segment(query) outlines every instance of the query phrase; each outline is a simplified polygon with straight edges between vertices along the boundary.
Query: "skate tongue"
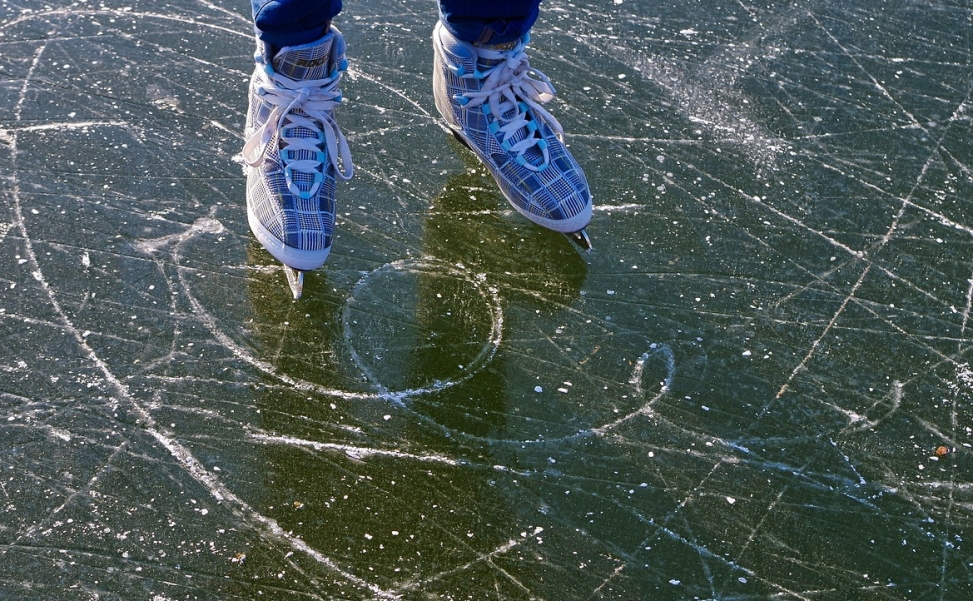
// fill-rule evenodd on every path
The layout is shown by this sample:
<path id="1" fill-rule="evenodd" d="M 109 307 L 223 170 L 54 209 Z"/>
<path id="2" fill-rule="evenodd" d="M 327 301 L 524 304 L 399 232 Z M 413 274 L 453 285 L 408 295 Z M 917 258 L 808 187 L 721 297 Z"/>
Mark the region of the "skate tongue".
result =
<path id="1" fill-rule="evenodd" d="M 306 80 L 325 79 L 329 74 L 329 67 L 332 45 L 335 39 L 334 33 L 330 33 L 323 38 L 310 44 L 298 46 L 281 48 L 274 57 L 272 63 L 274 70 L 278 73 L 293 80 Z"/>
<path id="2" fill-rule="evenodd" d="M 507 43 L 490 45 L 486 44 L 472 44 L 476 50 L 485 50 L 504 53 L 514 49 L 521 40 L 515 40 Z M 505 61 L 506 57 L 487 58 L 481 55 L 477 57 L 477 64 L 484 69 L 495 66 L 500 63 Z"/>

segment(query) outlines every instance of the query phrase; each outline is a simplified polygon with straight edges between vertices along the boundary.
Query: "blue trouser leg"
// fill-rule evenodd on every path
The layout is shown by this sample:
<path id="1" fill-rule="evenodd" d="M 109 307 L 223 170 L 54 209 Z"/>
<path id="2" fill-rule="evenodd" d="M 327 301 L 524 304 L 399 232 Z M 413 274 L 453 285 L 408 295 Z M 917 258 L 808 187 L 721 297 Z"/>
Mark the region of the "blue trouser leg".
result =
<path id="1" fill-rule="evenodd" d="M 474 43 L 500 44 L 516 40 L 528 32 L 538 18 L 540 0 L 509 0 L 500 2 L 487 0 L 440 0 L 440 19 L 447 30 L 455 37 L 461 40 Z"/>
<path id="2" fill-rule="evenodd" d="M 487 0 L 439 0 L 440 19 L 450 33 L 459 39 L 470 42 L 498 44 L 516 40 L 529 30 L 537 19 L 540 0 L 508 0 L 499 2 Z M 274 49 L 314 42 L 326 33 L 326 26 L 342 9 L 342 0 L 251 0 L 255 31 L 259 39 Z"/>
<path id="3" fill-rule="evenodd" d="M 342 0 L 251 0 L 255 31 L 258 38 L 273 49 L 304 44 L 316 41 L 326 34 L 329 22 L 338 14 L 342 7 Z"/>

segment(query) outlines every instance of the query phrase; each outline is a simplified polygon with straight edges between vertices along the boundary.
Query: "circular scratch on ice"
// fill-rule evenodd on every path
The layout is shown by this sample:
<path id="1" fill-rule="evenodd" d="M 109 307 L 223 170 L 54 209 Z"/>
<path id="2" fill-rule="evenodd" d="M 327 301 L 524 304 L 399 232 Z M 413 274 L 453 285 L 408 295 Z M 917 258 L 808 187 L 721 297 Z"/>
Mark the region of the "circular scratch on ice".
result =
<path id="1" fill-rule="evenodd" d="M 364 275 L 355 286 L 342 311 L 344 339 L 356 366 L 381 396 L 400 402 L 410 397 L 440 390 L 467 380 L 480 371 L 494 357 L 502 339 L 503 313 L 497 291 L 486 284 L 484 276 L 470 273 L 461 265 L 453 265 L 431 258 L 401 260 L 390 263 Z"/>
<path id="2" fill-rule="evenodd" d="M 343 340 L 352 362 L 373 390 L 360 391 L 343 390 L 286 374 L 273 364 L 260 358 L 251 348 L 232 339 L 214 313 L 194 294 L 194 283 L 182 259 L 184 246 L 197 236 L 207 236 L 226 231 L 217 220 L 204 217 L 183 232 L 154 242 L 152 250 L 170 243 L 181 286 L 196 315 L 218 342 L 244 362 L 294 389 L 336 398 L 382 400 L 405 408 L 415 419 L 454 438 L 501 444 L 550 444 L 594 436 L 607 436 L 618 427 L 641 416 L 653 416 L 653 406 L 668 394 L 676 375 L 675 354 L 668 344 L 645 342 L 648 349 L 637 358 L 627 381 L 636 397 L 646 397 L 642 403 L 610 421 L 600 421 L 561 436 L 549 437 L 525 435 L 500 438 L 483 436 L 457 430 L 420 411 L 413 410 L 409 401 L 461 384 L 476 376 L 495 358 L 503 339 L 504 315 L 498 291 L 487 283 L 484 275 L 472 273 L 463 264 L 450 264 L 432 257 L 401 259 L 364 273 L 351 290 L 340 314 Z M 658 366 L 650 371 L 661 376 L 658 388 L 645 386 L 650 363 Z"/>
<path id="3" fill-rule="evenodd" d="M 409 398 L 442 390 L 471 378 L 493 358 L 501 340 L 503 316 L 497 291 L 486 284 L 485 277 L 469 273 L 462 265 L 452 265 L 433 259 L 407 259 L 389 263 L 364 274 L 352 290 L 342 311 L 344 339 L 354 364 L 373 388 L 372 392 L 343 390 L 286 374 L 273 364 L 257 356 L 252 349 L 236 341 L 225 331 L 219 319 L 195 294 L 193 281 L 183 260 L 184 245 L 198 236 L 212 235 L 226 231 L 219 221 L 208 217 L 199 220 L 181 233 L 142 243 L 142 250 L 152 252 L 171 243 L 180 284 L 197 317 L 220 344 L 235 356 L 264 373 L 295 389 L 343 399 L 381 399 L 402 406 Z M 447 337 L 451 331 L 454 344 L 448 350 L 458 359 L 427 383 L 410 382 L 406 372 L 424 372 L 419 365 L 402 365 L 408 354 L 415 355 L 413 346 L 402 344 L 402 335 L 426 335 L 435 339 Z M 465 329 L 453 327 L 449 332 L 437 331 L 436 306 L 464 325 L 473 325 L 474 337 L 457 341 L 454 333 Z M 427 344 L 421 348 L 435 350 L 435 344 Z M 481 298 L 483 303 L 471 302 L 470 298 Z M 384 355 L 374 352 L 380 346 Z M 389 353 L 397 356 L 387 362 Z"/>
<path id="4" fill-rule="evenodd" d="M 598 435 L 604 435 L 609 431 L 626 422 L 640 415 L 649 415 L 653 412 L 652 407 L 657 401 L 665 396 L 671 388 L 676 374 L 676 365 L 674 352 L 667 344 L 652 344 L 649 351 L 645 352 L 636 363 L 632 376 L 629 381 L 637 394 L 644 394 L 645 392 L 642 386 L 646 364 L 654 355 L 659 355 L 664 359 L 666 368 L 666 375 L 657 393 L 645 401 L 642 406 L 634 411 L 611 422 L 592 429 L 591 432 Z"/>

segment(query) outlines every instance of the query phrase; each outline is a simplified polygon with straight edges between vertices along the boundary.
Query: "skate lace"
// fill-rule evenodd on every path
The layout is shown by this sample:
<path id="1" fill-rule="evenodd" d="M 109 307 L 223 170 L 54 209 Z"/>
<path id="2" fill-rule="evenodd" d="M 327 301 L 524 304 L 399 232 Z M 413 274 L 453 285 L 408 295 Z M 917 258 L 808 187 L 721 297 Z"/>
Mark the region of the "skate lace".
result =
<path id="1" fill-rule="evenodd" d="M 313 80 L 292 80 L 273 72 L 261 71 L 261 80 L 256 90 L 263 100 L 274 107 L 264 124 L 247 139 L 243 151 L 243 157 L 250 166 L 257 166 L 264 160 L 271 141 L 278 134 L 281 141 L 280 155 L 283 162 L 286 184 L 291 192 L 304 199 L 313 197 L 323 181 L 323 163 L 329 161 L 339 178 L 347 180 L 353 176 L 353 166 L 349 147 L 332 114 L 334 109 L 341 101 L 337 70 L 329 78 Z M 312 182 L 310 190 L 301 190 L 295 181 L 295 174 L 306 174 Z"/>
<path id="2" fill-rule="evenodd" d="M 468 107 L 483 106 L 483 112 L 494 116 L 489 129 L 495 134 L 502 134 L 501 146 L 516 157 L 517 163 L 532 171 L 543 171 L 549 165 L 550 157 L 546 142 L 538 132 L 537 117 L 548 124 L 560 139 L 563 135 L 563 129 L 559 123 L 541 104 L 548 102 L 555 97 L 555 90 L 549 78 L 539 71 L 531 68 L 525 50 L 526 45 L 522 40 L 512 50 L 494 50 L 486 48 L 477 48 L 477 53 L 482 62 L 473 73 L 465 73 L 461 66 L 452 71 L 461 78 L 481 80 L 480 90 L 467 92 L 457 96 L 456 100 Z M 539 150 L 542 160 L 540 165 L 534 165 L 524 157 L 529 149 Z M 483 63 L 489 65 L 497 61 L 494 65 L 484 68 Z"/>

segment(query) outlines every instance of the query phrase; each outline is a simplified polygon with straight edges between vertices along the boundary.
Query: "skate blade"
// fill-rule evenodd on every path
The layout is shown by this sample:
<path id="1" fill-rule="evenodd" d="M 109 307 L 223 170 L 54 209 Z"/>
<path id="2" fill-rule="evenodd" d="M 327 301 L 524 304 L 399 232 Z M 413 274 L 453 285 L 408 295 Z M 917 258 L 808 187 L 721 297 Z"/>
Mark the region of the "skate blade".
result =
<path id="1" fill-rule="evenodd" d="M 288 266 L 284 265 L 284 271 L 287 278 L 288 284 L 295 300 L 298 300 L 302 296 L 304 280 L 304 272 L 292 268 Z"/>
<path id="2" fill-rule="evenodd" d="M 589 252 L 593 250 L 593 248 L 589 237 L 585 229 L 580 230 L 575 232 L 565 233 L 566 237 L 585 251 Z"/>
<path id="3" fill-rule="evenodd" d="M 463 137 L 463 135 L 453 128 L 449 127 L 448 130 L 454 137 L 456 140 L 468 149 L 472 151 L 472 147 L 468 141 Z"/>

